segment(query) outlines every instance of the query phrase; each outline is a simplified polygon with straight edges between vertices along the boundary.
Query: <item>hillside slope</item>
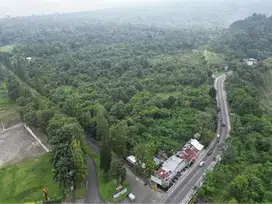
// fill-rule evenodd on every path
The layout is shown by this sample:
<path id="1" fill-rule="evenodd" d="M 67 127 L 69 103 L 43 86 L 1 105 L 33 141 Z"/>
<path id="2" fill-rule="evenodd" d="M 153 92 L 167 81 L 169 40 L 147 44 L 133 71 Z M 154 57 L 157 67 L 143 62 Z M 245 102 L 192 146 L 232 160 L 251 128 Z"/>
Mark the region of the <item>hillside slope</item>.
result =
<path id="1" fill-rule="evenodd" d="M 272 115 L 272 58 L 269 58 L 264 61 L 265 66 L 268 66 L 270 70 L 263 74 L 264 85 L 262 93 L 263 93 L 263 95 L 261 99 L 261 104 L 267 112 L 271 115 Z"/>
<path id="2" fill-rule="evenodd" d="M 264 15 L 258 14 L 253 14 L 253 15 L 242 20 L 237 21 L 232 24 L 226 31 L 226 32 L 216 39 L 215 38 L 211 44 L 212 48 L 218 52 L 227 54 L 231 57 L 245 58 L 248 57 L 255 58 L 261 60 L 266 58 L 272 56 L 272 16 L 268 17 Z"/>

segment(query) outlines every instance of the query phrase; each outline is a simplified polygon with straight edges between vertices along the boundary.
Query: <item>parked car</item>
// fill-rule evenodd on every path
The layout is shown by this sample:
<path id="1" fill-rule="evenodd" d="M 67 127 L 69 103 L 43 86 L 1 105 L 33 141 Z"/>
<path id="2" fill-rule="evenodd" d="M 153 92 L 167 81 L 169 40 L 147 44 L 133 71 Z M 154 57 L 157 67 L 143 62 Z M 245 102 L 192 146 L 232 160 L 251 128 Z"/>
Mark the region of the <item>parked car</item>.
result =
<path id="1" fill-rule="evenodd" d="M 210 150 L 207 155 L 210 156 L 211 155 L 213 151 L 211 150 Z"/>
<path id="2" fill-rule="evenodd" d="M 134 202 L 136 198 L 134 194 L 130 193 L 129 192 L 128 197 L 131 202 Z"/>
<path id="3" fill-rule="evenodd" d="M 201 161 L 199 164 L 199 167 L 203 167 L 205 165 L 205 161 Z"/>

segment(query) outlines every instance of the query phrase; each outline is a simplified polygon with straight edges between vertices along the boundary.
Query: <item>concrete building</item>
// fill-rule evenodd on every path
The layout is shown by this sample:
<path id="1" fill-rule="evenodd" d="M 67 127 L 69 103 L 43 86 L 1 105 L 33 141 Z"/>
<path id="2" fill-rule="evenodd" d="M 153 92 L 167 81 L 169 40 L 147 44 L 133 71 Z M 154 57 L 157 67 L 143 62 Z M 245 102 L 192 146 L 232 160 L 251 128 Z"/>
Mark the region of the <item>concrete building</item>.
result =
<path id="1" fill-rule="evenodd" d="M 242 60 L 249 66 L 251 66 L 257 63 L 257 59 L 251 58 L 246 59 Z"/>
<path id="2" fill-rule="evenodd" d="M 182 171 L 186 166 L 186 164 L 183 159 L 175 155 L 173 155 L 167 159 L 163 164 L 161 168 L 154 172 L 154 176 L 151 176 L 151 180 L 164 188 L 165 188 L 169 187 L 173 179 L 174 179 L 178 172 Z"/>
<path id="3" fill-rule="evenodd" d="M 196 139 L 191 139 L 183 148 L 181 151 L 177 152 L 177 154 L 173 155 L 166 160 L 158 170 L 153 173 L 155 174 L 151 176 L 151 181 L 164 188 L 166 188 L 170 186 L 172 181 L 173 181 L 179 172 L 181 172 L 185 167 L 189 166 L 193 163 L 194 163 L 199 153 L 204 147 L 203 145 L 199 143 Z"/>
<path id="4" fill-rule="evenodd" d="M 199 141 L 195 139 L 192 139 L 184 146 L 188 147 L 186 146 L 191 146 L 195 147 L 198 151 L 200 151 L 205 147 L 200 143 L 199 142 Z"/>
<path id="5" fill-rule="evenodd" d="M 135 156 L 131 155 L 126 158 L 126 160 L 132 165 L 130 166 L 135 166 L 137 161 L 137 158 Z M 139 163 L 140 165 L 141 163 L 141 167 L 144 168 L 145 168 L 145 164 L 143 162 L 142 164 L 140 160 Z"/>
<path id="6" fill-rule="evenodd" d="M 197 157 L 199 153 L 204 147 L 203 145 L 199 143 L 196 139 L 192 139 L 184 146 L 182 151 L 178 152 L 179 157 L 183 159 L 187 164 L 187 166 L 189 166 L 194 163 L 197 158 Z"/>

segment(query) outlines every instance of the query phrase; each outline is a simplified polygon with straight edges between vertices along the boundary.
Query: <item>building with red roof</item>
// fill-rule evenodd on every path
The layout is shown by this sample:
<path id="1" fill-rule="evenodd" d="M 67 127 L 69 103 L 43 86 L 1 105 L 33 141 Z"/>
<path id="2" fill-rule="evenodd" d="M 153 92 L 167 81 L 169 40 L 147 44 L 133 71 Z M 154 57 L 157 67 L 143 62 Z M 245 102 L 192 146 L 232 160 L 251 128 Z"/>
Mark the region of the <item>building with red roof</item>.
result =
<path id="1" fill-rule="evenodd" d="M 153 173 L 155 174 L 151 176 L 151 180 L 164 188 L 165 188 L 169 187 L 172 181 L 176 176 L 178 173 L 182 171 L 185 167 L 190 165 L 195 162 L 199 153 L 203 148 L 203 144 L 202 146 L 196 139 L 192 139 L 183 147 L 182 151 L 177 152 L 177 154 L 172 156 L 168 158 L 158 170 Z"/>

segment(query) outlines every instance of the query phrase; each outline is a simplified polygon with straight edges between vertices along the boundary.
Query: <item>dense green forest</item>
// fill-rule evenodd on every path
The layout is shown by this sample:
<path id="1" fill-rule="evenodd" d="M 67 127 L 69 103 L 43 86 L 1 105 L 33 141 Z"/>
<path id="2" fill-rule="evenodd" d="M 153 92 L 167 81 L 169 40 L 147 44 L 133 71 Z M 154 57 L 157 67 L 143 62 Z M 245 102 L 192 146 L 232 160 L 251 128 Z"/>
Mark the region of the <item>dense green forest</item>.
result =
<path id="1" fill-rule="evenodd" d="M 251 67 L 241 64 L 243 58 L 252 57 L 262 60 L 270 56 L 272 51 L 271 40 L 272 18 L 257 14 L 232 24 L 229 29 L 220 31 L 201 28 L 167 28 L 122 22 L 116 24 L 90 17 L 86 12 L 82 14 L 52 15 L 1 19 L 0 35 L 1 55 L 0 74 L 3 92 L 8 95 L 9 100 L 19 106 L 22 120 L 32 127 L 38 127 L 47 134 L 49 143 L 53 146 L 52 158 L 55 180 L 65 190 L 73 183 L 76 188 L 85 178 L 87 173 L 86 166 L 86 150 L 84 146 L 84 138 L 94 138 L 101 144 L 100 167 L 105 173 L 105 179 L 112 173 L 113 177 L 123 178 L 123 171 L 116 158 L 123 158 L 130 154 L 134 154 L 149 167 L 144 172 L 148 177 L 152 171 L 154 154 L 164 152 L 170 155 L 185 144 L 196 132 L 201 134 L 200 142 L 207 146 L 213 138 L 216 126 L 216 94 L 213 84 L 212 74 L 228 65 L 234 74 L 227 79 L 227 90 L 232 119 L 231 144 L 213 173 L 209 173 L 203 188 L 199 192 L 198 196 L 207 198 L 213 202 L 271 202 L 271 143 L 272 124 L 270 102 L 271 77 L 271 64 L 268 60 Z"/>
<path id="2" fill-rule="evenodd" d="M 212 62 L 206 59 L 202 51 L 197 49 L 204 45 L 212 32 L 202 28 L 178 29 L 167 29 L 151 26 L 132 25 L 128 23 L 115 24 L 94 20 L 85 16 L 75 16 L 65 15 L 61 16 L 51 15 L 47 16 L 29 17 L 2 20 L 1 31 L 1 44 L 5 46 L 1 54 L 1 66 L 10 101 L 16 102 L 20 108 L 21 119 L 32 127 L 38 127 L 47 134 L 49 143 L 53 146 L 52 155 L 52 161 L 55 179 L 64 190 L 72 183 L 78 185 L 86 178 L 86 151 L 84 147 L 84 139 L 89 137 L 99 141 L 101 145 L 100 168 L 105 172 L 105 179 L 111 174 L 119 179 L 122 175 L 117 176 L 116 172 L 123 173 L 122 168 L 115 163 L 116 159 L 111 159 L 112 151 L 115 157 L 124 158 L 130 154 L 134 154 L 149 166 L 143 173 L 149 176 L 154 169 L 153 160 L 154 153 L 164 152 L 169 155 L 181 148 L 197 132 L 201 134 L 201 142 L 206 145 L 213 139 L 216 126 L 216 110 L 215 91 L 213 87 L 212 73 L 217 67 L 211 66 Z"/>
<path id="3" fill-rule="evenodd" d="M 264 15 L 260 14 L 254 14 L 251 16 L 246 18 L 246 19 L 234 22 L 229 28 L 225 30 L 211 42 L 211 46 L 214 51 L 223 53 L 231 59 L 236 58 L 242 59 L 247 57 L 262 60 L 272 55 L 272 16 L 268 17 Z"/>
<path id="4" fill-rule="evenodd" d="M 205 198 L 214 203 L 228 202 L 231 203 L 270 203 L 272 200 L 272 195 L 271 191 L 272 187 L 271 181 L 272 171 L 272 142 L 271 138 L 272 130 L 271 100 L 272 76 L 272 68 L 271 57 L 253 66 L 248 66 L 244 64 L 240 63 L 233 64 L 233 74 L 228 77 L 226 84 L 229 104 L 231 113 L 232 129 L 230 133 L 231 141 L 223 155 L 223 159 L 213 172 L 208 173 L 204 185 L 200 190 L 198 194 L 198 198 Z M 263 59 L 271 55 L 272 47 L 271 28 L 272 30 L 272 17 L 268 18 L 262 15 L 254 15 L 242 21 L 235 22 L 229 29 L 226 35 L 225 47 L 232 48 L 235 57 L 239 56 L 244 57 L 255 57 L 259 59 Z"/>
<path id="5" fill-rule="evenodd" d="M 102 138 L 96 132 L 97 121 L 96 117 L 98 112 L 102 110 L 110 126 L 125 120 L 131 136 L 126 138 L 130 152 L 135 142 L 144 142 L 145 138 L 156 137 L 159 146 L 163 146 L 163 150 L 169 150 L 179 147 L 197 131 L 203 134 L 202 140 L 207 145 L 212 137 L 210 133 L 215 129 L 215 115 L 213 108 L 214 102 L 209 94 L 212 81 L 210 68 L 201 52 L 191 53 L 190 50 L 197 48 L 207 40 L 209 32 L 189 30 L 165 30 L 158 28 L 126 25 L 118 26 L 99 22 L 87 23 L 81 19 L 57 19 L 53 24 L 49 17 L 41 17 L 46 19 L 35 28 L 28 29 L 33 26 L 31 22 L 23 24 L 19 22 L 14 22 L 15 27 L 10 28 L 10 24 L 6 24 L 7 28 L 11 33 L 6 35 L 9 40 L 17 44 L 13 50 L 13 56 L 9 59 L 10 69 L 22 80 L 59 107 L 64 113 L 78 120 L 88 135 L 99 140 Z M 34 60 L 26 60 L 26 57 L 32 57 Z M 199 125 L 204 119 L 207 123 Z M 34 123 L 30 125 L 38 125 Z"/>
<path id="6" fill-rule="evenodd" d="M 249 67 L 245 65 L 238 66 L 237 69 L 227 81 L 227 86 L 228 98 L 232 115 L 231 119 L 232 121 L 231 142 L 225 152 L 221 163 L 217 166 L 213 172 L 208 174 L 203 187 L 200 191 L 198 196 L 208 198 L 210 202 L 217 203 L 229 201 L 231 203 L 257 203 L 272 202 L 271 186 L 272 164 L 272 142 L 271 138 L 272 130 L 272 117 L 268 112 L 259 105 L 263 94 L 260 91 L 263 87 L 265 83 L 264 79 L 266 74 L 272 71 L 272 67 L 261 63 L 255 66 Z M 270 91 L 272 84 L 270 79 Z"/>

